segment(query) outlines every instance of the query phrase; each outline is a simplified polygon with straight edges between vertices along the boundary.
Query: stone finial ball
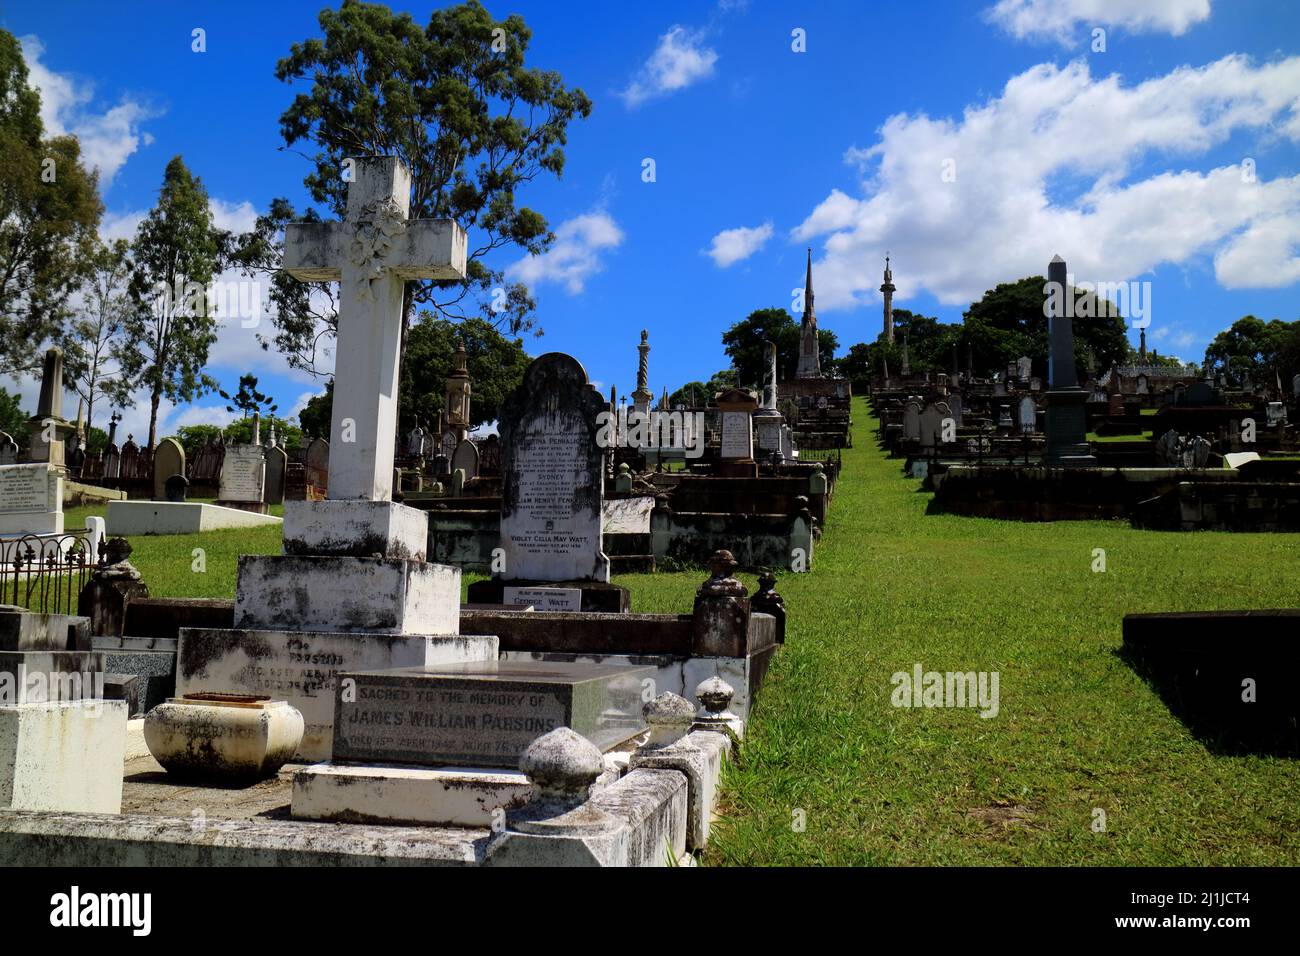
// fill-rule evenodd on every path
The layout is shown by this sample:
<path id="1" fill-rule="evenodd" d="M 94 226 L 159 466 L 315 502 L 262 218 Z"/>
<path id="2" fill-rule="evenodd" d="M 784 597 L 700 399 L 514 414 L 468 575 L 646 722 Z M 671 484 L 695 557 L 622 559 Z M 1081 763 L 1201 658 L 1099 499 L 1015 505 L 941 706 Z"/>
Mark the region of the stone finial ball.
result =
<path id="1" fill-rule="evenodd" d="M 672 692 L 665 692 L 644 705 L 642 710 L 645 721 L 653 727 L 659 725 L 689 725 L 694 721 L 695 709 L 686 699 Z"/>
<path id="2" fill-rule="evenodd" d="M 108 541 L 105 547 L 107 558 L 109 563 L 115 564 L 125 560 L 132 554 L 133 548 L 125 538 L 119 536 L 113 538 Z"/>
<path id="3" fill-rule="evenodd" d="M 519 769 L 527 775 L 530 781 L 545 791 L 573 793 L 585 791 L 604 770 L 603 754 L 595 745 L 569 727 L 560 727 L 537 738 L 527 747 L 520 759 Z"/>
<path id="4" fill-rule="evenodd" d="M 709 561 L 709 567 L 714 577 L 721 578 L 728 577 L 736 569 L 738 563 L 731 552 L 725 549 L 721 549 L 714 552 Z"/>
<path id="5" fill-rule="evenodd" d="M 718 676 L 713 676 L 703 681 L 696 687 L 695 694 L 696 698 L 707 711 L 714 714 L 723 712 L 728 708 L 734 696 L 734 688 Z"/>

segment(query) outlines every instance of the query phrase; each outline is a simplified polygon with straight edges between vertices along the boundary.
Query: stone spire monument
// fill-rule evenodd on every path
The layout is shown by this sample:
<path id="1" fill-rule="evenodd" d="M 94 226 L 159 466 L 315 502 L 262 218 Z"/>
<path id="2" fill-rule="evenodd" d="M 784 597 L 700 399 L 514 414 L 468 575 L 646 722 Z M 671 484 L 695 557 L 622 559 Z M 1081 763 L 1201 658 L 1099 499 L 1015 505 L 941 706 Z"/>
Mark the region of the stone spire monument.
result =
<path id="1" fill-rule="evenodd" d="M 1059 256 L 1054 256 L 1049 265 L 1045 304 L 1049 325 L 1049 367 L 1046 422 L 1046 462 L 1050 465 L 1064 465 L 1083 466 L 1095 464 L 1086 437 L 1086 421 L 1085 404 L 1089 392 L 1079 387 L 1075 362 L 1073 329 L 1067 299 L 1072 293 L 1065 261 Z"/>
<path id="2" fill-rule="evenodd" d="M 650 348 L 648 341 L 648 330 L 641 330 L 641 341 L 638 347 L 639 356 L 637 378 L 637 386 L 632 395 L 634 409 L 641 412 L 648 412 L 653 396 L 648 386 L 648 355 Z"/>
<path id="3" fill-rule="evenodd" d="M 801 325 L 799 354 L 796 377 L 800 379 L 813 378 L 821 378 L 818 335 L 814 305 L 814 297 L 811 268 L 811 249 L 808 253 L 803 314 Z"/>
<path id="4" fill-rule="evenodd" d="M 463 340 L 459 340 L 454 354 L 453 369 L 446 380 L 445 403 L 445 425 L 456 433 L 459 442 L 465 439 L 470 427 L 470 413 L 471 383 L 467 368 L 467 352 Z"/>
<path id="5" fill-rule="evenodd" d="M 762 402 L 752 416 L 758 441 L 759 448 L 770 455 L 775 452 L 778 457 L 783 457 L 782 429 L 784 425 L 784 417 L 778 409 L 777 366 L 777 345 L 769 340 L 764 343 L 764 347 L 767 367 L 766 374 L 767 381 L 763 388 Z"/>
<path id="6" fill-rule="evenodd" d="M 887 252 L 884 273 L 884 281 L 879 288 L 883 298 L 883 328 L 885 339 L 888 343 L 895 343 L 895 337 L 892 300 L 896 287 L 892 281 L 892 271 L 890 267 L 890 257 Z"/>

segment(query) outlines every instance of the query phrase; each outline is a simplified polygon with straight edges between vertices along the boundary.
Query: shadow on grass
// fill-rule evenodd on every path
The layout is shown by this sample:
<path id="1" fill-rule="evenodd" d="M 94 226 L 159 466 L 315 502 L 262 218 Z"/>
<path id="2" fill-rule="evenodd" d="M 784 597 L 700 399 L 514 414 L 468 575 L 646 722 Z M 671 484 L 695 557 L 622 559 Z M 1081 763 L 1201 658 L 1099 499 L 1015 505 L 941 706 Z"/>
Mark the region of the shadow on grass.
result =
<path id="1" fill-rule="evenodd" d="M 1241 681 L 1232 673 L 1242 669 L 1221 660 L 1222 672 L 1207 661 L 1172 655 L 1151 659 L 1124 645 L 1112 652 L 1135 672 L 1159 697 L 1173 715 L 1215 756 L 1262 756 L 1284 758 L 1300 758 L 1300 729 L 1297 725 L 1295 694 L 1284 690 L 1288 675 L 1269 675 L 1284 692 L 1274 699 L 1282 701 L 1280 705 L 1243 701 Z"/>

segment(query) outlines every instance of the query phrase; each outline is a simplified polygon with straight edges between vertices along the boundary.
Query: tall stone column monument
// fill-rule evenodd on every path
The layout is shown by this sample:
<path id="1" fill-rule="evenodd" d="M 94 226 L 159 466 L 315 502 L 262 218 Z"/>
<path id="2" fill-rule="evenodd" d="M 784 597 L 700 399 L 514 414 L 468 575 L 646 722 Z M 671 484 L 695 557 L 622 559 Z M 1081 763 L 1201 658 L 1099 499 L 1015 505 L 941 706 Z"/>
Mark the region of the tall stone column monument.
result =
<path id="1" fill-rule="evenodd" d="M 355 159 L 345 222 L 291 224 L 286 227 L 284 269 L 300 281 L 339 281 L 339 320 L 327 500 L 285 502 L 283 555 L 239 558 L 233 629 L 181 629 L 177 670 L 178 694 L 201 692 L 269 695 L 287 700 L 302 712 L 306 727 L 299 757 L 316 760 L 331 755 L 336 678 L 340 672 L 497 659 L 496 637 L 459 637 L 460 568 L 427 562 L 427 515 L 392 501 L 400 333 L 405 282 L 416 279 L 455 279 L 466 274 L 467 234 L 452 220 L 408 220 L 410 176 L 396 157 Z"/>
<path id="2" fill-rule="evenodd" d="M 1046 464 L 1058 466 L 1088 466 L 1096 463 L 1086 438 L 1086 404 L 1088 392 L 1079 386 L 1074 355 L 1074 340 L 1070 302 L 1072 294 L 1066 262 L 1059 256 L 1054 256 L 1049 266 L 1045 302 L 1049 325 L 1049 389 L 1046 396 Z"/>

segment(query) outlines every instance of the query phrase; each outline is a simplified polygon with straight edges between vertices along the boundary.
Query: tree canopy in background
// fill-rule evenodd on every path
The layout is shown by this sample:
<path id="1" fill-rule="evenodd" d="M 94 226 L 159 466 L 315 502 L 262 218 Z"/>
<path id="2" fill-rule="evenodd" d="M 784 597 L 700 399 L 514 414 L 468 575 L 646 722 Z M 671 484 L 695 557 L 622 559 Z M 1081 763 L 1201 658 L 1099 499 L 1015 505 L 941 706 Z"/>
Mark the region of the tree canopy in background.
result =
<path id="1" fill-rule="evenodd" d="M 418 424 L 427 431 L 435 430 L 439 414 L 444 410 L 446 380 L 453 369 L 456 346 L 463 341 L 467 352 L 467 368 L 471 382 L 471 429 L 495 421 L 504 397 L 521 384 L 524 372 L 532 359 L 524 352 L 522 339 L 506 337 L 491 323 L 474 317 L 457 323 L 424 311 L 411 327 L 408 338 L 407 358 L 402 367 L 398 417 L 399 433 L 404 435 Z M 315 436 L 329 437 L 333 387 L 332 378 L 322 395 L 310 399 L 299 415 L 303 430 Z"/>
<path id="2" fill-rule="evenodd" d="M 0 29 L 0 181 L 0 374 L 20 374 L 39 369 L 41 351 L 48 341 L 64 343 L 69 315 L 68 300 L 84 275 L 92 254 L 102 210 L 96 175 L 82 165 L 79 141 L 71 135 L 46 138 L 40 114 L 40 95 L 29 83 L 29 74 L 16 38 Z"/>
<path id="3" fill-rule="evenodd" d="M 214 226 L 207 192 L 199 178 L 190 173 L 179 155 L 168 162 L 158 202 L 140 225 L 131 249 L 136 265 L 130 288 L 135 307 L 129 312 L 126 327 L 125 373 L 138 379 L 151 393 L 148 447 L 155 447 L 159 404 L 163 396 L 175 403 L 191 401 L 217 384 L 203 371 L 211 344 L 216 340 L 217 320 L 209 308 L 205 290 L 219 270 L 227 236 Z"/>
<path id="4" fill-rule="evenodd" d="M 82 289 L 82 307 L 72 324 L 65 350 L 65 375 L 80 398 L 86 402 L 86 423 L 93 428 L 96 407 L 103 399 L 109 406 L 124 407 L 129 405 L 137 380 L 126 371 L 133 361 L 125 354 L 133 347 L 126 333 L 131 311 L 135 306 L 128 290 L 133 268 L 128 242 L 124 238 L 107 243 L 96 242 Z"/>
<path id="5" fill-rule="evenodd" d="M 407 283 L 403 320 L 405 329 L 420 304 L 447 319 L 490 314 L 495 325 L 513 335 L 532 328 L 535 304 L 523 284 L 508 284 L 501 269 L 488 266 L 485 256 L 511 245 L 534 255 L 545 251 L 555 239 L 541 213 L 516 204 L 517 191 L 542 174 L 561 175 L 569 122 L 589 116 L 592 103 L 580 89 L 566 89 L 560 74 L 524 65 L 532 33 L 518 14 L 496 21 L 477 0 L 433 12 L 426 27 L 384 5 L 345 0 L 338 10 L 326 9 L 318 15 L 322 36 L 294 44 L 276 67 L 276 78 L 289 83 L 308 82 L 281 117 L 281 132 L 288 148 L 304 141 L 316 147 L 305 182 L 314 200 L 341 218 L 346 208 L 345 158 L 396 154 L 411 170 L 411 217 L 456 219 L 471 235 L 465 281 Z M 283 277 L 273 281 L 275 346 L 300 362 L 314 354 L 322 332 L 331 335 L 337 320 L 320 284 L 293 289 Z M 237 256 L 247 270 L 272 272 L 279 266 L 279 229 L 294 218 L 310 221 L 281 199 L 241 246 Z"/>
<path id="6" fill-rule="evenodd" d="M 778 359 L 778 379 L 782 381 L 795 378 L 798 364 L 801 327 L 784 308 L 765 308 L 753 311 L 743 320 L 730 327 L 721 337 L 725 351 L 739 375 L 739 382 L 745 387 L 761 390 L 769 376 L 765 342 L 771 341 L 777 345 Z M 818 329 L 820 359 L 823 370 L 828 372 L 833 365 L 838 339 L 834 333 L 825 329 Z"/>
<path id="7" fill-rule="evenodd" d="M 520 339 L 505 336 L 491 323 L 474 317 L 455 323 L 424 311 L 410 329 L 406 359 L 402 371 L 403 382 L 399 394 L 399 428 L 403 434 L 418 424 L 428 432 L 436 427 L 438 414 L 444 410 L 446 380 L 452 371 L 457 343 L 464 341 L 467 353 L 467 367 L 472 385 L 470 428 L 496 420 L 503 398 L 520 385 L 530 360 Z"/>
<path id="8" fill-rule="evenodd" d="M 0 430 L 8 434 L 22 448 L 26 448 L 28 443 L 27 430 L 27 421 L 31 416 L 23 412 L 20 406 L 20 400 L 18 395 L 8 393 L 4 388 L 0 387 Z"/>
<path id="9" fill-rule="evenodd" d="M 964 339 L 973 344 L 976 372 L 1003 368 L 1024 354 L 1032 360 L 1034 374 L 1047 379 L 1048 341 L 1048 322 L 1044 307 L 1045 277 L 1034 276 L 995 286 L 963 314 Z M 1073 322 L 1076 365 L 1082 371 L 1092 361 L 1100 371 L 1125 361 L 1129 350 L 1125 319 L 1114 304 L 1091 293 L 1074 289 L 1076 313 Z"/>
<path id="10" fill-rule="evenodd" d="M 738 385 L 738 379 L 734 369 L 725 369 L 713 374 L 707 382 L 694 381 L 686 384 L 671 393 L 669 397 L 670 406 L 682 405 L 692 407 L 712 405 L 715 394 Z"/>
<path id="11" fill-rule="evenodd" d="M 908 345 L 909 364 L 911 372 L 952 372 L 953 349 L 956 345 L 958 371 L 966 371 L 971 351 L 976 374 L 999 373 L 1023 355 L 1031 358 L 1033 374 L 1047 378 L 1048 326 L 1044 305 L 1046 280 L 1041 275 L 1001 284 L 988 291 L 965 311 L 962 323 L 946 323 L 902 309 L 894 309 L 895 343 L 883 342 L 883 333 L 873 342 L 854 345 L 839 366 L 842 374 L 862 384 L 883 370 L 882 360 L 887 361 L 891 375 L 900 374 L 904 337 Z M 1107 299 L 1100 299 L 1093 293 L 1074 289 L 1076 314 L 1073 320 L 1076 364 L 1081 371 L 1091 365 L 1101 372 L 1113 365 L 1126 362 L 1131 353 L 1124 319 Z"/>
<path id="12" fill-rule="evenodd" d="M 1248 373 L 1255 384 L 1273 383 L 1279 378 L 1283 379 L 1284 388 L 1289 389 L 1290 377 L 1300 372 L 1300 321 L 1290 323 L 1279 320 L 1264 321 L 1251 314 L 1235 321 L 1231 327 L 1217 335 L 1207 348 L 1204 361 L 1207 370 L 1226 371 L 1235 385 Z"/>
<path id="13" fill-rule="evenodd" d="M 278 408 L 272 397 L 258 390 L 258 378 L 250 372 L 240 376 L 238 389 L 233 395 L 223 390 L 218 390 L 219 395 L 230 403 L 225 410 L 232 412 L 240 412 L 242 417 L 247 418 L 257 414 L 267 417 L 274 415 Z"/>

